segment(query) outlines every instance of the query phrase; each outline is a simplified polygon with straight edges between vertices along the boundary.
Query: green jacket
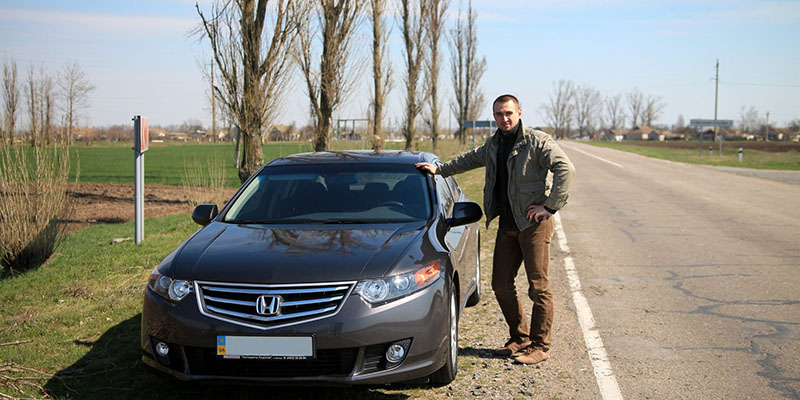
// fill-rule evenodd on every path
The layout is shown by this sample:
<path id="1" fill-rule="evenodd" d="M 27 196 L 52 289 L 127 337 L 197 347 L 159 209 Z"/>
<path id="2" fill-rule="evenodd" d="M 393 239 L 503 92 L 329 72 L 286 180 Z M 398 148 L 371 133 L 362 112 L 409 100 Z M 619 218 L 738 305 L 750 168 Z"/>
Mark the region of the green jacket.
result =
<path id="1" fill-rule="evenodd" d="M 567 202 L 570 184 L 576 170 L 566 155 L 552 138 L 544 132 L 522 126 L 507 160 L 509 180 L 507 187 L 513 215 L 518 228 L 522 231 L 536 224 L 526 220 L 526 208 L 531 204 L 542 205 L 551 210 L 556 211 L 562 208 Z M 495 199 L 494 190 L 497 173 L 497 154 L 500 133 L 498 129 L 483 145 L 440 166 L 439 173 L 444 176 L 448 176 L 485 166 L 484 211 L 487 218 L 487 226 L 500 212 L 500 206 Z M 547 181 L 548 172 L 552 172 L 552 191 Z"/>

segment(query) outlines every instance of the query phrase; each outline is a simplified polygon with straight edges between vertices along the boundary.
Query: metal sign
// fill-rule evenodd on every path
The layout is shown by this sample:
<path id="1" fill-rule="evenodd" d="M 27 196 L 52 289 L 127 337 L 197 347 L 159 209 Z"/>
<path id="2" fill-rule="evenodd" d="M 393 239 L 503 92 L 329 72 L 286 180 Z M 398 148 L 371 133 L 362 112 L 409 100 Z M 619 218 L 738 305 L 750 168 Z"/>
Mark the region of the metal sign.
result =
<path id="1" fill-rule="evenodd" d="M 468 128 L 497 128 L 496 122 L 493 120 L 464 120 L 463 123 L 463 127 Z"/>
<path id="2" fill-rule="evenodd" d="M 143 152 L 149 148 L 149 136 L 147 119 L 139 115 L 133 117 L 134 125 L 134 133 L 135 171 L 135 244 L 140 244 L 144 236 L 143 224 L 144 220 L 144 156 Z"/>
<path id="3" fill-rule="evenodd" d="M 693 127 L 716 127 L 733 128 L 733 120 L 696 119 L 691 119 L 689 124 Z"/>
<path id="4" fill-rule="evenodd" d="M 148 121 L 146 117 L 136 116 L 134 118 L 134 128 L 135 134 L 134 141 L 135 151 L 141 153 L 146 152 L 149 148 L 149 134 Z"/>

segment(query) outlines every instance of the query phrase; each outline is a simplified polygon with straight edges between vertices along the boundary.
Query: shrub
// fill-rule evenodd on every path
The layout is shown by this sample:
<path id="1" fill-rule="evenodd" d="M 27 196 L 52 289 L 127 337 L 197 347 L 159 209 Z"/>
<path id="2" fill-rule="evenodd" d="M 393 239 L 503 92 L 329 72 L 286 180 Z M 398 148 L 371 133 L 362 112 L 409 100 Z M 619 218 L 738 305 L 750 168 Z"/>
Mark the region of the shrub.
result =
<path id="1" fill-rule="evenodd" d="M 221 208 L 228 199 L 228 194 L 230 190 L 227 186 L 226 170 L 223 161 L 217 159 L 216 154 L 205 159 L 205 163 L 199 161 L 194 157 L 191 162 L 184 159 L 184 169 L 182 172 L 183 184 L 186 189 L 186 193 L 189 205 L 193 208 L 199 204 L 208 203 L 216 204 Z"/>
<path id="2" fill-rule="evenodd" d="M 12 274 L 39 266 L 50 257 L 63 237 L 66 223 L 72 213 L 71 200 L 67 192 L 67 185 L 70 168 L 69 148 L 61 145 L 42 147 L 33 147 L 5 145 L 0 152 L 0 260 L 6 274 Z M 78 169 L 76 165 L 76 177 Z"/>

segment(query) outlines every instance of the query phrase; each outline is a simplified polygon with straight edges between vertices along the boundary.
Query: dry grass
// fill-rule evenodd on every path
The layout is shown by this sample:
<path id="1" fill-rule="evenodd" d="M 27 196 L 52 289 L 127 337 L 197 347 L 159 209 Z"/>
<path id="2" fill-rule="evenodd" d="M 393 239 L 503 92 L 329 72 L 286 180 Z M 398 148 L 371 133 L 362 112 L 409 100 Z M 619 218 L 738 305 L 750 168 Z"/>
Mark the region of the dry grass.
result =
<path id="1" fill-rule="evenodd" d="M 70 198 L 67 194 L 67 185 L 70 169 L 69 148 L 58 145 L 45 147 L 3 146 L 0 152 L 0 229 L 0 259 L 6 273 L 11 274 L 39 266 L 50 257 L 61 240 L 72 209 Z"/>
<path id="2" fill-rule="evenodd" d="M 186 189 L 186 193 L 189 205 L 193 208 L 200 204 L 209 203 L 216 204 L 221 208 L 228 199 L 228 193 L 231 191 L 227 188 L 226 171 L 224 160 L 220 159 L 215 154 L 210 157 L 206 158 L 205 163 L 194 158 L 190 161 L 184 160 L 184 168 L 182 172 L 182 177 L 183 185 Z"/>

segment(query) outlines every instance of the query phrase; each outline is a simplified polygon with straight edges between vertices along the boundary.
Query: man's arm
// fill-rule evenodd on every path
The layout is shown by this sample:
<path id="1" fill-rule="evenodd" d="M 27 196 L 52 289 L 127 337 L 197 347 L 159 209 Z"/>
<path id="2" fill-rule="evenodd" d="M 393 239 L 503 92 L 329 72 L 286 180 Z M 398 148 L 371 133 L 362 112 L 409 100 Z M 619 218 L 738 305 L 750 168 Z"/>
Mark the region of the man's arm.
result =
<path id="1" fill-rule="evenodd" d="M 569 196 L 569 191 L 572 179 L 575 173 L 575 168 L 564 152 L 552 138 L 547 137 L 543 144 L 539 162 L 542 167 L 548 169 L 553 175 L 553 184 L 549 195 L 542 207 L 550 211 L 557 211 L 565 205 Z"/>
<path id="2" fill-rule="evenodd" d="M 486 162 L 485 153 L 484 149 L 487 145 L 483 145 L 473 150 L 467 152 L 448 162 L 441 165 L 436 165 L 425 162 L 416 163 L 414 166 L 424 172 L 435 174 L 440 174 L 444 176 L 450 176 L 477 168 L 485 166 Z"/>

